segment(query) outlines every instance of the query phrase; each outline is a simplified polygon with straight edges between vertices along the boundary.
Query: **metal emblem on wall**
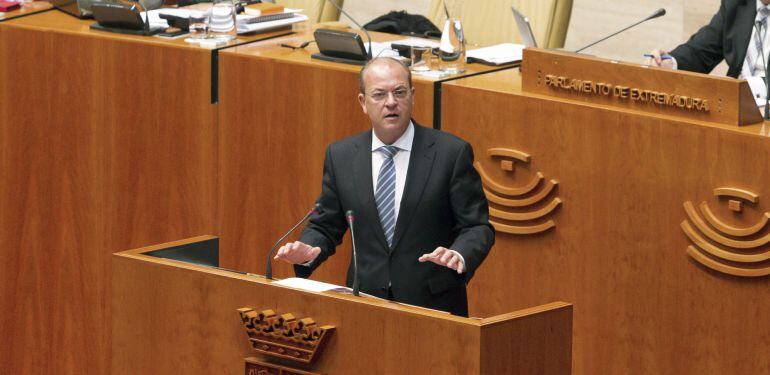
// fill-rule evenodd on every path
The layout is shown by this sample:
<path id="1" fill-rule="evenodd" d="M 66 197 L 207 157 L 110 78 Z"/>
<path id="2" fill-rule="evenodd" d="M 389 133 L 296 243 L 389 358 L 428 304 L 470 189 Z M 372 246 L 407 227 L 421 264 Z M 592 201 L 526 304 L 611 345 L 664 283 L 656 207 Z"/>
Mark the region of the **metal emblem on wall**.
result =
<path id="1" fill-rule="evenodd" d="M 296 319 L 292 313 L 277 315 L 273 310 L 265 310 L 258 312 L 251 308 L 245 307 L 238 310 L 252 348 L 259 353 L 266 356 L 294 362 L 305 365 L 311 364 L 317 360 L 331 335 L 336 328 L 330 325 L 318 326 L 312 318 Z M 314 374 L 305 371 L 258 361 L 249 357 L 246 361 L 246 375 L 251 373 L 258 374 Z"/>
<path id="2" fill-rule="evenodd" d="M 681 224 L 681 228 L 692 243 L 686 250 L 689 256 L 703 265 L 717 271 L 735 276 L 748 277 L 757 277 L 770 275 L 770 247 L 767 246 L 770 241 L 770 231 L 765 230 L 770 219 L 770 212 L 764 212 L 759 220 L 754 224 L 747 227 L 738 227 L 732 226 L 715 216 L 705 201 L 699 205 L 700 215 L 691 201 L 686 201 L 683 206 L 689 220 L 684 220 Z M 745 190 L 727 187 L 714 189 L 714 194 L 717 198 L 722 197 L 728 199 L 728 208 L 737 215 L 742 215 L 744 203 L 754 205 L 758 202 L 758 194 Z"/>
<path id="3" fill-rule="evenodd" d="M 512 234 L 526 235 L 544 232 L 556 226 L 555 221 L 545 218 L 562 204 L 562 200 L 556 196 L 549 200 L 548 197 L 555 195 L 556 188 L 558 181 L 553 179 L 546 181 L 542 173 L 538 171 L 533 179 L 521 186 L 512 186 L 494 181 L 478 161 L 473 164 L 481 177 L 484 187 L 484 191 L 490 203 L 490 221 L 497 231 Z M 518 150 L 503 148 L 491 148 L 486 151 L 488 156 L 493 159 L 499 159 L 499 166 L 512 180 L 516 161 L 526 164 L 531 162 L 531 155 Z"/>

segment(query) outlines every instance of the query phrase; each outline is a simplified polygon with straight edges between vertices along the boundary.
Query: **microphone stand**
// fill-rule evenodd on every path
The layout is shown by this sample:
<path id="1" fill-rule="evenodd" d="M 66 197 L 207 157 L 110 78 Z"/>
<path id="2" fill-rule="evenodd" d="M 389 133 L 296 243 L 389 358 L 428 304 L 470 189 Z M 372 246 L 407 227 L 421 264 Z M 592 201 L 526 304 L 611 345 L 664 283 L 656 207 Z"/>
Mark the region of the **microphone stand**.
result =
<path id="1" fill-rule="evenodd" d="M 352 253 L 353 269 L 353 296 L 359 296 L 360 285 L 359 284 L 358 271 L 357 254 L 355 242 L 354 225 L 353 226 L 354 218 L 354 213 L 351 209 L 346 212 L 346 217 L 347 221 L 351 234 Z"/>
<path id="2" fill-rule="evenodd" d="M 273 279 L 272 274 L 272 258 L 279 245 L 291 234 L 302 224 L 311 217 L 314 213 L 321 213 L 321 206 L 317 203 L 311 210 L 307 212 L 305 216 L 298 222 L 283 236 L 276 242 L 268 253 L 267 258 L 267 263 L 265 277 L 271 280 Z"/>

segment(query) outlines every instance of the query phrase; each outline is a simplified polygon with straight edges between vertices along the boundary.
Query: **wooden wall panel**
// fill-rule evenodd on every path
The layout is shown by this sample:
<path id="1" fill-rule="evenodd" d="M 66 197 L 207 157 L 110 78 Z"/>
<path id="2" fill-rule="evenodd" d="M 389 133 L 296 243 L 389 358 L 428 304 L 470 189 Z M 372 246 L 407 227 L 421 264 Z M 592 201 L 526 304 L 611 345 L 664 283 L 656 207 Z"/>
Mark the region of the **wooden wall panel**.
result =
<path id="1" fill-rule="evenodd" d="M 216 213 L 215 207 L 216 145 L 215 112 L 209 96 L 210 51 L 175 48 L 83 34 L 50 32 L 31 27 L 10 26 L 11 20 L 0 27 L 0 117 L 0 259 L 0 334 L 3 338 L 0 353 L 4 373 L 43 373 L 54 367 L 58 373 L 108 373 L 110 349 L 109 256 L 113 252 L 137 246 L 215 231 Z"/>
<path id="2" fill-rule="evenodd" d="M 703 266 L 685 252 L 690 242 L 679 226 L 687 217 L 682 203 L 706 201 L 717 216 L 731 225 L 745 227 L 757 222 L 768 208 L 770 145 L 764 124 L 731 129 L 708 123 L 687 122 L 520 93 L 518 72 L 509 71 L 455 81 L 443 86 L 442 128 L 472 142 L 477 159 L 495 182 L 517 187 L 531 180 L 537 171 L 559 182 L 555 192 L 564 203 L 550 216 L 556 227 L 537 235 L 514 235 L 498 232 L 493 250 L 469 286 L 472 315 L 484 316 L 555 300 L 574 303 L 573 371 L 578 374 L 641 373 L 657 374 L 700 373 L 762 373 L 770 371 L 770 325 L 764 316 L 770 311 L 770 278 L 745 278 L 727 275 Z M 759 202 L 739 215 L 729 210 L 727 200 L 714 197 L 713 189 L 725 186 L 747 189 L 760 195 Z M 517 162 L 514 172 L 506 172 L 485 152 L 492 147 L 505 147 L 527 152 L 533 157 L 528 164 Z"/>

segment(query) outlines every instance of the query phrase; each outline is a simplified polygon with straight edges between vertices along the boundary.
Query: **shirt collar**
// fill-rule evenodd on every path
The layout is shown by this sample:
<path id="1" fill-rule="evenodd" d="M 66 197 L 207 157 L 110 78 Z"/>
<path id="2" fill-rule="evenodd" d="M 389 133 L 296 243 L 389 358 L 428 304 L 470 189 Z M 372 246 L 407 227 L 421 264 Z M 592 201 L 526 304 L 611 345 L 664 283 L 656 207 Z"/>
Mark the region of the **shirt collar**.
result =
<path id="1" fill-rule="evenodd" d="M 414 126 L 411 119 L 406 130 L 392 145 L 397 147 L 403 151 L 410 151 L 413 143 L 414 135 Z M 371 151 L 374 151 L 385 145 L 376 135 L 372 128 L 372 146 Z"/>
<path id="2" fill-rule="evenodd" d="M 757 12 L 758 12 L 760 8 L 766 7 L 770 8 L 770 5 L 766 6 L 763 4 L 761 0 L 756 0 L 756 8 Z"/>

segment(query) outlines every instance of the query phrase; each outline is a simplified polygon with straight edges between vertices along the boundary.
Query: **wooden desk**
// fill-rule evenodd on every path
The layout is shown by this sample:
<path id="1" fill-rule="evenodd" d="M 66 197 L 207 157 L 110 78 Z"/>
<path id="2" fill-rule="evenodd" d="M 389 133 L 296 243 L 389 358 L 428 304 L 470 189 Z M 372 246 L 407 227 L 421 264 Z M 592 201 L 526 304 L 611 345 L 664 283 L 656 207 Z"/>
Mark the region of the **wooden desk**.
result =
<path id="1" fill-rule="evenodd" d="M 26 16 L 46 11 L 52 10 L 53 8 L 48 1 L 34 1 L 30 3 L 23 4 L 21 8 L 12 11 L 6 12 L 0 12 L 5 14 L 0 16 L 0 22 L 2 22 L 17 18 Z"/>
<path id="2" fill-rule="evenodd" d="M 702 265 L 686 252 L 691 243 L 680 225 L 689 219 L 682 204 L 706 202 L 713 214 L 729 226 L 746 227 L 759 221 L 770 208 L 770 131 L 770 123 L 739 127 L 678 119 L 521 92 L 518 69 L 453 81 L 443 85 L 443 128 L 471 142 L 482 170 L 503 189 L 526 186 L 541 172 L 544 178 L 532 193 L 536 195 L 553 179 L 559 183 L 544 199 L 522 208 L 508 209 L 493 202 L 490 207 L 502 211 L 537 212 L 558 197 L 562 203 L 542 218 L 529 221 L 496 220 L 507 225 L 532 226 L 552 220 L 555 227 L 538 234 L 508 234 L 498 229 L 495 247 L 469 287 L 469 294 L 478 296 L 470 308 L 482 316 L 557 299 L 571 301 L 575 305 L 573 371 L 577 374 L 647 373 L 651 374 L 708 373 L 719 374 L 766 373 L 770 368 L 770 324 L 765 316 L 770 310 L 770 277 L 749 278 L 729 275 Z M 760 198 L 756 204 L 743 203 L 741 214 L 728 208 L 728 199 L 714 197 L 714 188 L 733 187 L 755 192 Z M 528 163 L 487 153 L 492 147 L 522 151 L 532 156 Z M 513 173 L 502 170 L 501 160 L 514 160 Z M 744 252 L 756 254 L 769 251 L 765 246 Z M 769 267 L 767 262 L 743 267 Z"/>
<path id="3" fill-rule="evenodd" d="M 358 297 L 329 291 L 318 293 L 289 288 L 261 278 L 150 256 L 148 252 L 183 247 L 191 250 L 216 241 L 216 237 L 203 236 L 175 242 L 122 252 L 113 256 L 113 317 L 112 369 L 114 374 L 244 374 L 244 358 L 258 356 L 262 361 L 276 363 L 314 373 L 333 374 L 567 374 L 570 370 L 572 305 L 562 302 L 555 302 L 481 319 L 469 319 L 374 298 Z M 245 307 L 258 311 L 270 309 L 280 315 L 290 313 L 297 319 L 312 318 L 318 326 L 331 325 L 335 327 L 317 362 L 307 365 L 270 359 L 252 350 L 242 321 L 237 310 Z"/>
<path id="4" fill-rule="evenodd" d="M 55 10 L 0 23 L 0 157 L 0 260 L 0 329 L 5 344 L 0 352 L 0 362 L 5 373 L 31 373 L 52 368 L 65 373 L 109 373 L 110 325 L 109 285 L 111 276 L 110 254 L 119 250 L 204 233 L 215 233 L 217 220 L 216 197 L 216 107 L 211 102 L 212 51 L 186 44 L 182 41 L 91 31 L 88 27 L 94 20 L 80 20 Z M 245 41 L 273 37 L 275 33 L 239 39 Z"/>

